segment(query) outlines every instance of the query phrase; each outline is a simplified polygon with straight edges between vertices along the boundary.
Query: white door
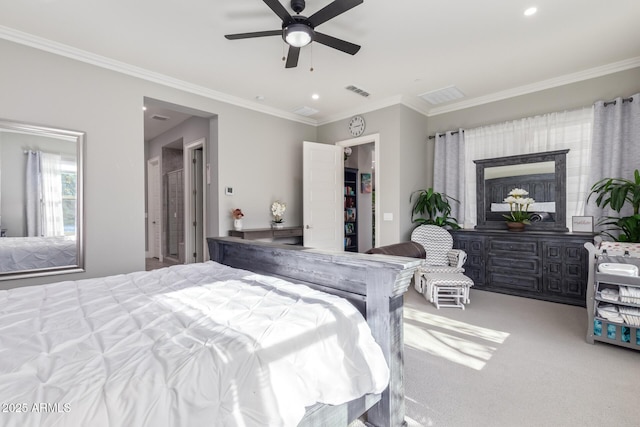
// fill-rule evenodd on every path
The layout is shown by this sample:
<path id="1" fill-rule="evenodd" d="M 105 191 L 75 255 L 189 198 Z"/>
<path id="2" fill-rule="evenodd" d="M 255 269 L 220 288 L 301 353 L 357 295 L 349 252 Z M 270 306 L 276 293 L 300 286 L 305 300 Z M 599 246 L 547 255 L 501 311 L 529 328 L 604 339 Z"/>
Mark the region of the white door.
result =
<path id="1" fill-rule="evenodd" d="M 160 252 L 161 244 L 161 223 L 160 207 L 161 205 L 160 177 L 159 158 L 153 158 L 148 161 L 147 166 L 147 182 L 148 188 L 147 192 L 148 196 L 147 205 L 148 213 L 147 217 L 148 225 L 147 231 L 148 247 L 148 256 L 154 258 L 158 258 L 162 261 Z"/>
<path id="2" fill-rule="evenodd" d="M 343 184 L 344 178 L 343 157 L 343 148 L 338 146 L 303 141 L 303 231 L 304 246 L 314 248 L 338 251 L 344 251 L 344 219 Z"/>

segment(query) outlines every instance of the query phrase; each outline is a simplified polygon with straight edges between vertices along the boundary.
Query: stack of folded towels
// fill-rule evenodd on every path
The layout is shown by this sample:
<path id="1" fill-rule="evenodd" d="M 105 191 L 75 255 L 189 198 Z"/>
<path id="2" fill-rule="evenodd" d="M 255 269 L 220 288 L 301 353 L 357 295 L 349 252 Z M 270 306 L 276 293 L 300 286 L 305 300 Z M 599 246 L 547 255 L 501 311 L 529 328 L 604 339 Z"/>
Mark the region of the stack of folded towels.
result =
<path id="1" fill-rule="evenodd" d="M 620 314 L 617 306 L 609 304 L 600 304 L 597 309 L 598 315 L 603 318 L 612 322 L 623 323 L 624 319 Z"/>
<path id="2" fill-rule="evenodd" d="M 640 326 L 640 308 L 619 306 L 608 304 L 602 304 L 597 307 L 598 316 L 599 316 L 609 321 L 619 323 L 623 323 L 634 326 Z"/>

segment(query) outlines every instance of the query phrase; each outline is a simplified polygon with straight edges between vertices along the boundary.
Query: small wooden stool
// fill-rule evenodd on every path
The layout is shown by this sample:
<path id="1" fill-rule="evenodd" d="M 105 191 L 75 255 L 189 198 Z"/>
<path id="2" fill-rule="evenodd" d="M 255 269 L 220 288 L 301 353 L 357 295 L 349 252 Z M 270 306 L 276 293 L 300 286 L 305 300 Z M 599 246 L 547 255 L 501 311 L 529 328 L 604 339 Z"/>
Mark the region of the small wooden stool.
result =
<path id="1" fill-rule="evenodd" d="M 434 303 L 437 308 L 444 307 L 454 307 L 464 309 L 464 304 L 470 302 L 469 295 L 469 289 L 474 283 L 470 278 L 461 273 L 422 273 L 426 283 L 426 291 L 424 295 L 427 300 Z"/>

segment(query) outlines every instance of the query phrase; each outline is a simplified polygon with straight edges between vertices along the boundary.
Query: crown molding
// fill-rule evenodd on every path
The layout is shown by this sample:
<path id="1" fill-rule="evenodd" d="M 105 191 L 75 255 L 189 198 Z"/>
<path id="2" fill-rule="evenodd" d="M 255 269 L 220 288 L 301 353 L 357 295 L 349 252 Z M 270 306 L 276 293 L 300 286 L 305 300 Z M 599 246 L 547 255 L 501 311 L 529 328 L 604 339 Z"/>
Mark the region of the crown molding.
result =
<path id="1" fill-rule="evenodd" d="M 450 104 L 442 107 L 430 108 L 426 102 L 417 97 L 410 97 L 399 95 L 372 102 L 363 107 L 354 108 L 325 118 L 320 121 L 309 117 L 305 117 L 227 94 L 112 59 L 0 25 L 0 38 L 113 71 L 218 101 L 292 121 L 314 126 L 322 125 L 349 118 L 354 115 L 361 114 L 400 104 L 428 117 L 434 116 L 486 104 L 590 79 L 634 68 L 640 67 L 640 57 L 633 58 L 530 84 Z"/>
<path id="2" fill-rule="evenodd" d="M 310 125 L 317 126 L 317 120 L 307 117 L 303 117 L 298 115 L 233 96 L 145 69 L 56 42 L 0 25 L 0 38 L 75 60 L 158 84 L 240 107 L 249 109 L 281 118 Z"/>
<path id="3" fill-rule="evenodd" d="M 495 93 L 458 102 L 440 107 L 429 109 L 426 115 L 430 117 L 486 104 L 536 92 L 599 77 L 618 72 L 640 67 L 640 57 L 632 58 L 566 75 L 557 77 Z"/>

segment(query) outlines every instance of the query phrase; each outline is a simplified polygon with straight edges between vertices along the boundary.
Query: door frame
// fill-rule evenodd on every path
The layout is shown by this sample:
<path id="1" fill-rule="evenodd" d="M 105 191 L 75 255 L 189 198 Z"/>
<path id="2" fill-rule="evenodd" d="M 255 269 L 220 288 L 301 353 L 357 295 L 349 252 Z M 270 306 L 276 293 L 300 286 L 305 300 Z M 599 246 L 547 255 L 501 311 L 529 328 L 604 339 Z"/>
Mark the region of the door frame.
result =
<path id="1" fill-rule="evenodd" d="M 207 157 L 207 149 L 204 137 L 183 145 L 184 179 L 184 222 L 185 231 L 184 235 L 185 253 L 185 264 L 187 264 L 195 262 L 192 255 L 194 251 L 201 253 L 203 260 L 207 259 L 206 240 L 206 220 L 207 216 L 206 211 L 207 202 L 206 185 L 206 171 L 204 170 Z M 202 237 L 203 243 L 202 248 L 195 248 L 195 243 L 192 238 L 190 231 L 192 227 L 191 220 L 193 213 L 193 209 L 191 203 L 191 196 L 193 189 L 191 180 L 194 172 L 193 164 L 191 160 L 193 156 L 193 150 L 202 149 L 203 169 L 202 196 Z"/>
<path id="2" fill-rule="evenodd" d="M 157 156 L 147 160 L 147 240 L 148 250 L 146 254 L 147 258 L 154 256 L 154 253 L 158 253 L 158 258 L 161 263 L 163 261 L 162 240 L 162 190 L 161 181 L 160 158 Z M 159 241 L 155 241 L 155 237 L 152 231 L 152 227 L 150 219 L 153 217 L 152 209 L 155 208 L 156 212 Z M 152 186 L 154 183 L 159 193 L 159 203 L 152 203 Z M 155 246 L 155 251 L 152 250 L 152 245 Z M 153 174 L 154 168 L 157 173 Z"/>
<path id="3" fill-rule="evenodd" d="M 380 179 L 381 175 L 380 160 L 380 136 L 378 132 L 374 134 L 366 135 L 355 138 L 335 142 L 335 145 L 343 147 L 349 147 L 373 143 L 374 145 L 375 179 L 374 177 L 375 192 L 376 190 L 374 208 L 376 213 L 374 226 L 377 233 L 377 237 L 372 247 L 378 246 L 380 240 L 379 236 L 381 235 L 381 212 Z"/>

